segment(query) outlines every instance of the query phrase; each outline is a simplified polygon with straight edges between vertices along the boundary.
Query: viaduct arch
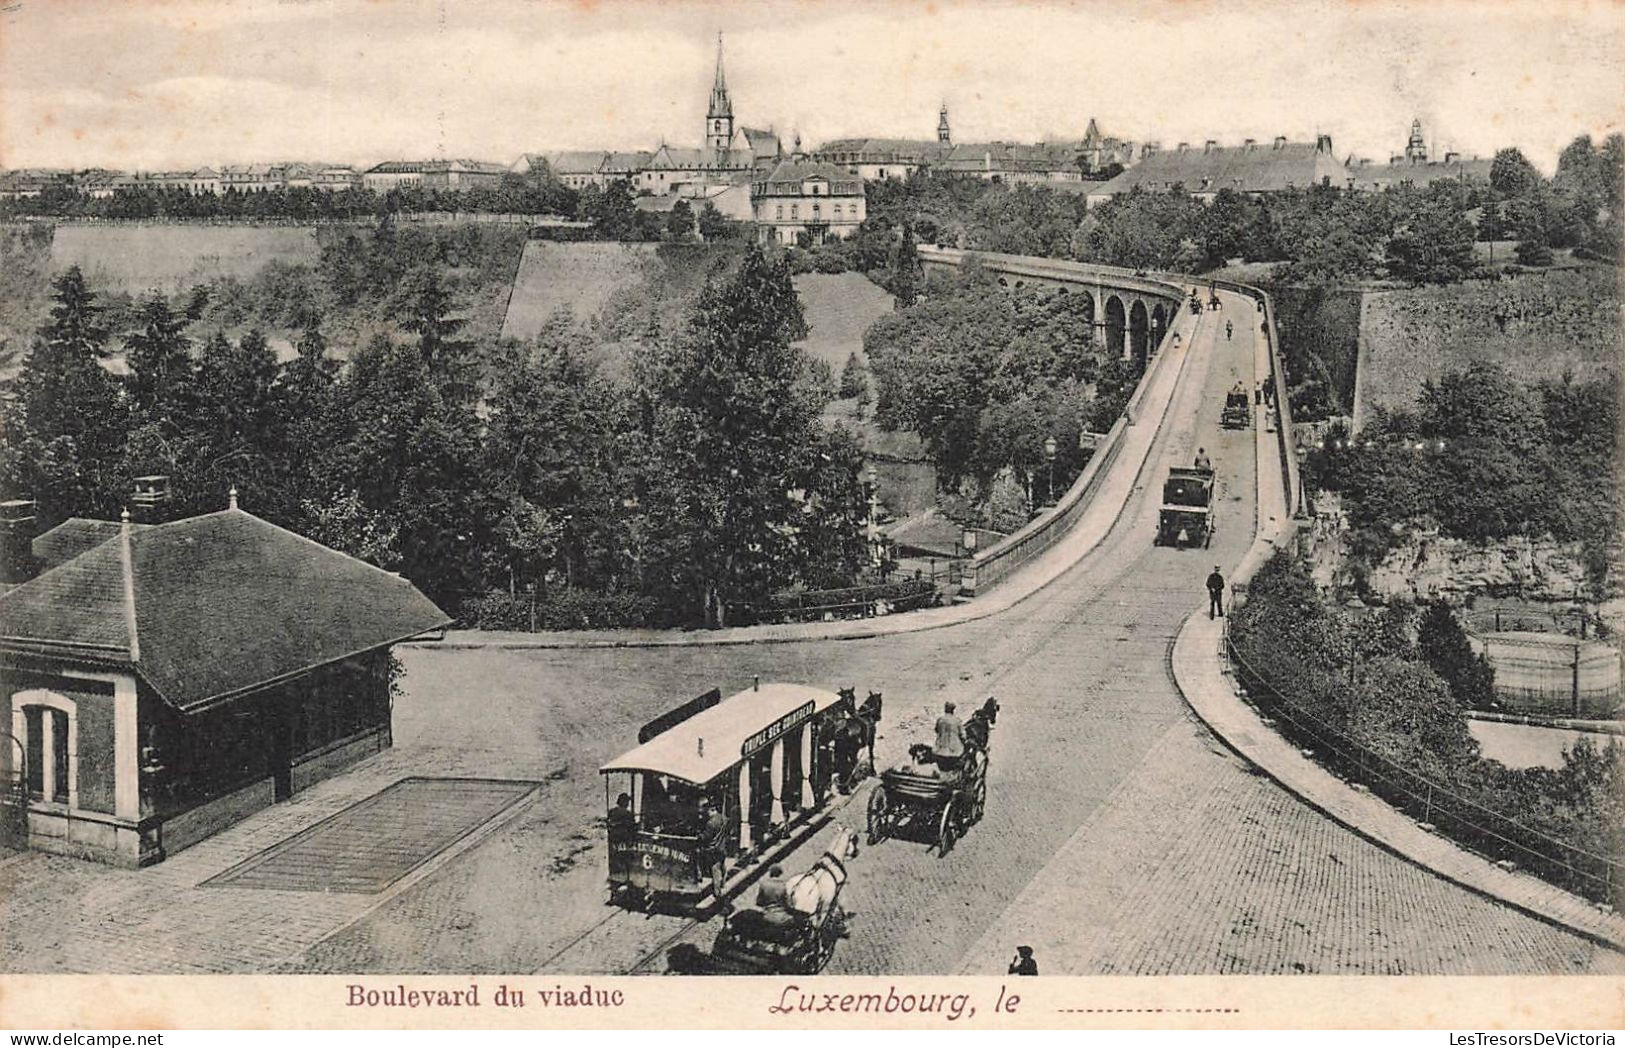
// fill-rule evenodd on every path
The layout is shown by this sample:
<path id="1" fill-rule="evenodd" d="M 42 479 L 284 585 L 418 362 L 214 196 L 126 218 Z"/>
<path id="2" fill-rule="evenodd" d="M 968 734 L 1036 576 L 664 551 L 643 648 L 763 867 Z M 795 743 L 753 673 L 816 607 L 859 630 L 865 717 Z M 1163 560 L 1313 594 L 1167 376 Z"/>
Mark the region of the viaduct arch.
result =
<path id="1" fill-rule="evenodd" d="M 1126 360 L 1133 358 L 1142 369 L 1170 331 L 1174 315 L 1183 301 L 1185 289 L 1168 281 L 1113 267 L 1032 257 L 967 251 L 923 245 L 918 250 L 922 267 L 927 273 L 950 271 L 972 257 L 997 275 L 999 286 L 1013 289 L 1033 286 L 1057 288 L 1067 294 L 1083 294 L 1086 298 L 1085 310 L 1100 342 Z"/>

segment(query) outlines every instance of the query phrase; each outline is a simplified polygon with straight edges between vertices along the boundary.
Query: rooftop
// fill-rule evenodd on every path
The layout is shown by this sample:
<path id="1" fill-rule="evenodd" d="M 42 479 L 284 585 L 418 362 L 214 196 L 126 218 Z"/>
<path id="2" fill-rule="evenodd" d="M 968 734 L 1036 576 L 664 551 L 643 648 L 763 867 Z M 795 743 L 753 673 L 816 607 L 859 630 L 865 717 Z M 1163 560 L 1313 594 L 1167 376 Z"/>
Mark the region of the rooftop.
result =
<path id="1" fill-rule="evenodd" d="M 123 530 L 120 524 L 76 518 L 37 538 L 33 548 L 48 565 L 42 574 L 0 595 L 0 650 L 128 666 L 170 705 L 189 713 L 303 673 L 446 625 L 450 619 L 406 580 L 234 508 L 169 523 Z"/>

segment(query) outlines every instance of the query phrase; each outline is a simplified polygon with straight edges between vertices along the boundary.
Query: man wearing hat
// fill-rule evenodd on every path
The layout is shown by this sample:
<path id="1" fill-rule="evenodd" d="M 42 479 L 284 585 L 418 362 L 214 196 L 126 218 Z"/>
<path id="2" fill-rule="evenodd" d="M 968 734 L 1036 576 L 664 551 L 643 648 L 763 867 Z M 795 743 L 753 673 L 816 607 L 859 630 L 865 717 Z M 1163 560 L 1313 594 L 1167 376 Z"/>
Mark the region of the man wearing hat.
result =
<path id="1" fill-rule="evenodd" d="M 1209 616 L 1211 620 L 1214 616 L 1223 617 L 1223 596 L 1225 581 L 1220 572 L 1219 566 L 1215 565 L 1211 574 L 1207 577 L 1206 585 L 1210 598 Z"/>
<path id="2" fill-rule="evenodd" d="M 1029 976 L 1035 976 L 1039 974 L 1032 947 L 1025 945 L 1017 946 L 1017 955 L 1012 961 L 1008 968 L 1008 973 L 1012 975 Z"/>

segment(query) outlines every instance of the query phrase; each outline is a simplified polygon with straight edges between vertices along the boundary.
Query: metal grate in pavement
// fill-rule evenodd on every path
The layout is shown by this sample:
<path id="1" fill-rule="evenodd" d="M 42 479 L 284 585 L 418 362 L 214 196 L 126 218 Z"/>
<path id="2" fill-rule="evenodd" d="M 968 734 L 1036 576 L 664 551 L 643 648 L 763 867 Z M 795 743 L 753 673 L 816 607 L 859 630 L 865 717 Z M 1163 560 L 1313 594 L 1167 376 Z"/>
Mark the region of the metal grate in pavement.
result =
<path id="1" fill-rule="evenodd" d="M 530 781 L 411 777 L 402 780 L 202 882 L 202 886 L 309 892 L 377 893 L 534 794 L 540 784 Z"/>

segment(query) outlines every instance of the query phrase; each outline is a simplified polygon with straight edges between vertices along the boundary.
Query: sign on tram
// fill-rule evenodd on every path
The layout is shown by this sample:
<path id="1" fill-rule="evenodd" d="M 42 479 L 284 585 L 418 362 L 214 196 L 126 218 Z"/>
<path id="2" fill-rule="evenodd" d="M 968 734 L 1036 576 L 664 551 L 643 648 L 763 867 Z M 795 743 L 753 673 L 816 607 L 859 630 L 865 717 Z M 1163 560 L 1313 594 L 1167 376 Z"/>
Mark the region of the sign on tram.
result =
<path id="1" fill-rule="evenodd" d="M 811 718 L 815 711 L 815 703 L 810 700 L 801 707 L 781 717 L 761 730 L 747 737 L 741 747 L 741 755 L 747 757 L 763 749 L 788 732 Z"/>

